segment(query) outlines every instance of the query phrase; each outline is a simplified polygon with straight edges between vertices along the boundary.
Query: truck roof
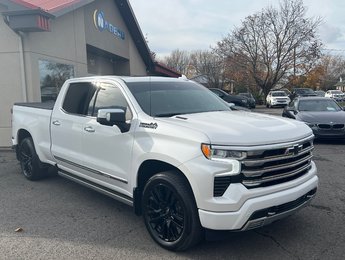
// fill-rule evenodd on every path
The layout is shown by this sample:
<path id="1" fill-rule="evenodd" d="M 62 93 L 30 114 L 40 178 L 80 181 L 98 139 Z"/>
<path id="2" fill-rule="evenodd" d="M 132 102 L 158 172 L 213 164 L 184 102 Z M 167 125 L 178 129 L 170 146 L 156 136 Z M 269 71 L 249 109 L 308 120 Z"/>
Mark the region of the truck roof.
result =
<path id="1" fill-rule="evenodd" d="M 86 77 L 74 78 L 67 81 L 73 81 L 73 82 L 77 81 L 94 80 L 98 80 L 105 79 L 110 80 L 112 79 L 121 80 L 125 82 L 162 82 L 181 81 L 189 81 L 188 79 L 178 78 L 165 77 L 157 76 L 117 76 L 110 75 L 106 76 L 96 76 Z"/>

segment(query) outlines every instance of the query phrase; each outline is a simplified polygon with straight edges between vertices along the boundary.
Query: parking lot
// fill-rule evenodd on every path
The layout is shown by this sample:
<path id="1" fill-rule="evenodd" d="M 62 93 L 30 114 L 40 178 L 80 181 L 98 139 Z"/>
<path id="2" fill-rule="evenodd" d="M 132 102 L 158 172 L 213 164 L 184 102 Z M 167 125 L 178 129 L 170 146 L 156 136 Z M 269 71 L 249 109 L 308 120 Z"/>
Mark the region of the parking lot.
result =
<path id="1" fill-rule="evenodd" d="M 309 206 L 290 217 L 256 230 L 239 233 L 219 233 L 210 235 L 206 241 L 186 252 L 175 253 L 164 250 L 154 243 L 147 232 L 142 219 L 134 215 L 132 208 L 96 192 L 60 177 L 52 177 L 36 182 L 27 181 L 20 173 L 20 168 L 13 152 L 7 148 L 0 151 L 0 259 L 164 259 L 168 258 L 177 259 L 344 259 L 345 251 L 345 142 L 335 141 L 315 141 L 314 159 L 318 168 L 320 184 L 316 197 Z M 280 116 L 282 108 L 269 109 L 258 107 L 255 112 L 274 114 Z"/>

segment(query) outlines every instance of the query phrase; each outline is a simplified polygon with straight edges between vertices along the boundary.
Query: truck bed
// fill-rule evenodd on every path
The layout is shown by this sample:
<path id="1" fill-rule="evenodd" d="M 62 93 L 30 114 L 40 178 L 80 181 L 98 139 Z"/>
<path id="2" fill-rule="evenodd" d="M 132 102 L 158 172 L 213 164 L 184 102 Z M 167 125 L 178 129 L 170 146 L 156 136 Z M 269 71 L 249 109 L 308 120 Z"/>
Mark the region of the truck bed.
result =
<path id="1" fill-rule="evenodd" d="M 55 102 L 56 101 L 50 101 L 48 102 L 32 102 L 20 103 L 16 103 L 13 105 L 20 106 L 29 107 L 34 108 L 50 110 L 54 110 L 53 109 Z"/>

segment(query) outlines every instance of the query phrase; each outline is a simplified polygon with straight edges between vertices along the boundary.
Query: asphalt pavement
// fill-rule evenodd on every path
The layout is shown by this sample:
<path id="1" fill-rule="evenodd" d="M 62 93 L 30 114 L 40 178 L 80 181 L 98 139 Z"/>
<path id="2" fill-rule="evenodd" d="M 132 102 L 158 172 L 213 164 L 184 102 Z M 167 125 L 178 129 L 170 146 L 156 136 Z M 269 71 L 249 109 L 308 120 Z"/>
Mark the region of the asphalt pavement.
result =
<path id="1" fill-rule="evenodd" d="M 315 142 L 314 159 L 318 168 L 320 183 L 316 198 L 305 208 L 290 217 L 256 230 L 238 233 L 216 234 L 196 247 L 186 252 L 175 253 L 164 250 L 154 243 L 147 232 L 142 219 L 134 214 L 132 208 L 87 188 L 57 176 L 34 182 L 26 180 L 21 174 L 19 165 L 15 158 L 15 154 L 9 149 L 0 150 L 0 259 L 168 259 L 334 259 L 344 259 L 345 249 L 345 142 L 334 141 L 334 142 Z M 279 115 L 282 109 L 268 109 L 260 107 L 254 111 Z"/>

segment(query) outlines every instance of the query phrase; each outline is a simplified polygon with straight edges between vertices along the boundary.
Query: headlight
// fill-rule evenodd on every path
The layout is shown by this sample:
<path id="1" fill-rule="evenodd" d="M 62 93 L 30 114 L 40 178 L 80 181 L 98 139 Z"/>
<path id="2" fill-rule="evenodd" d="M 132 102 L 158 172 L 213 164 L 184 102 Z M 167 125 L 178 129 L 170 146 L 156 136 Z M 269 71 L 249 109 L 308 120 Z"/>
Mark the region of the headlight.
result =
<path id="1" fill-rule="evenodd" d="M 314 123 L 305 122 L 305 124 L 309 126 L 311 128 L 316 127 L 316 124 Z"/>
<path id="2" fill-rule="evenodd" d="M 202 152 L 206 158 L 211 160 L 224 159 L 235 159 L 240 160 L 245 158 L 246 156 L 246 152 L 233 150 L 217 149 L 212 148 L 212 146 L 208 144 L 202 144 L 201 147 Z"/>
<path id="3" fill-rule="evenodd" d="M 243 99 L 242 100 L 243 103 L 247 103 L 247 100 Z"/>

